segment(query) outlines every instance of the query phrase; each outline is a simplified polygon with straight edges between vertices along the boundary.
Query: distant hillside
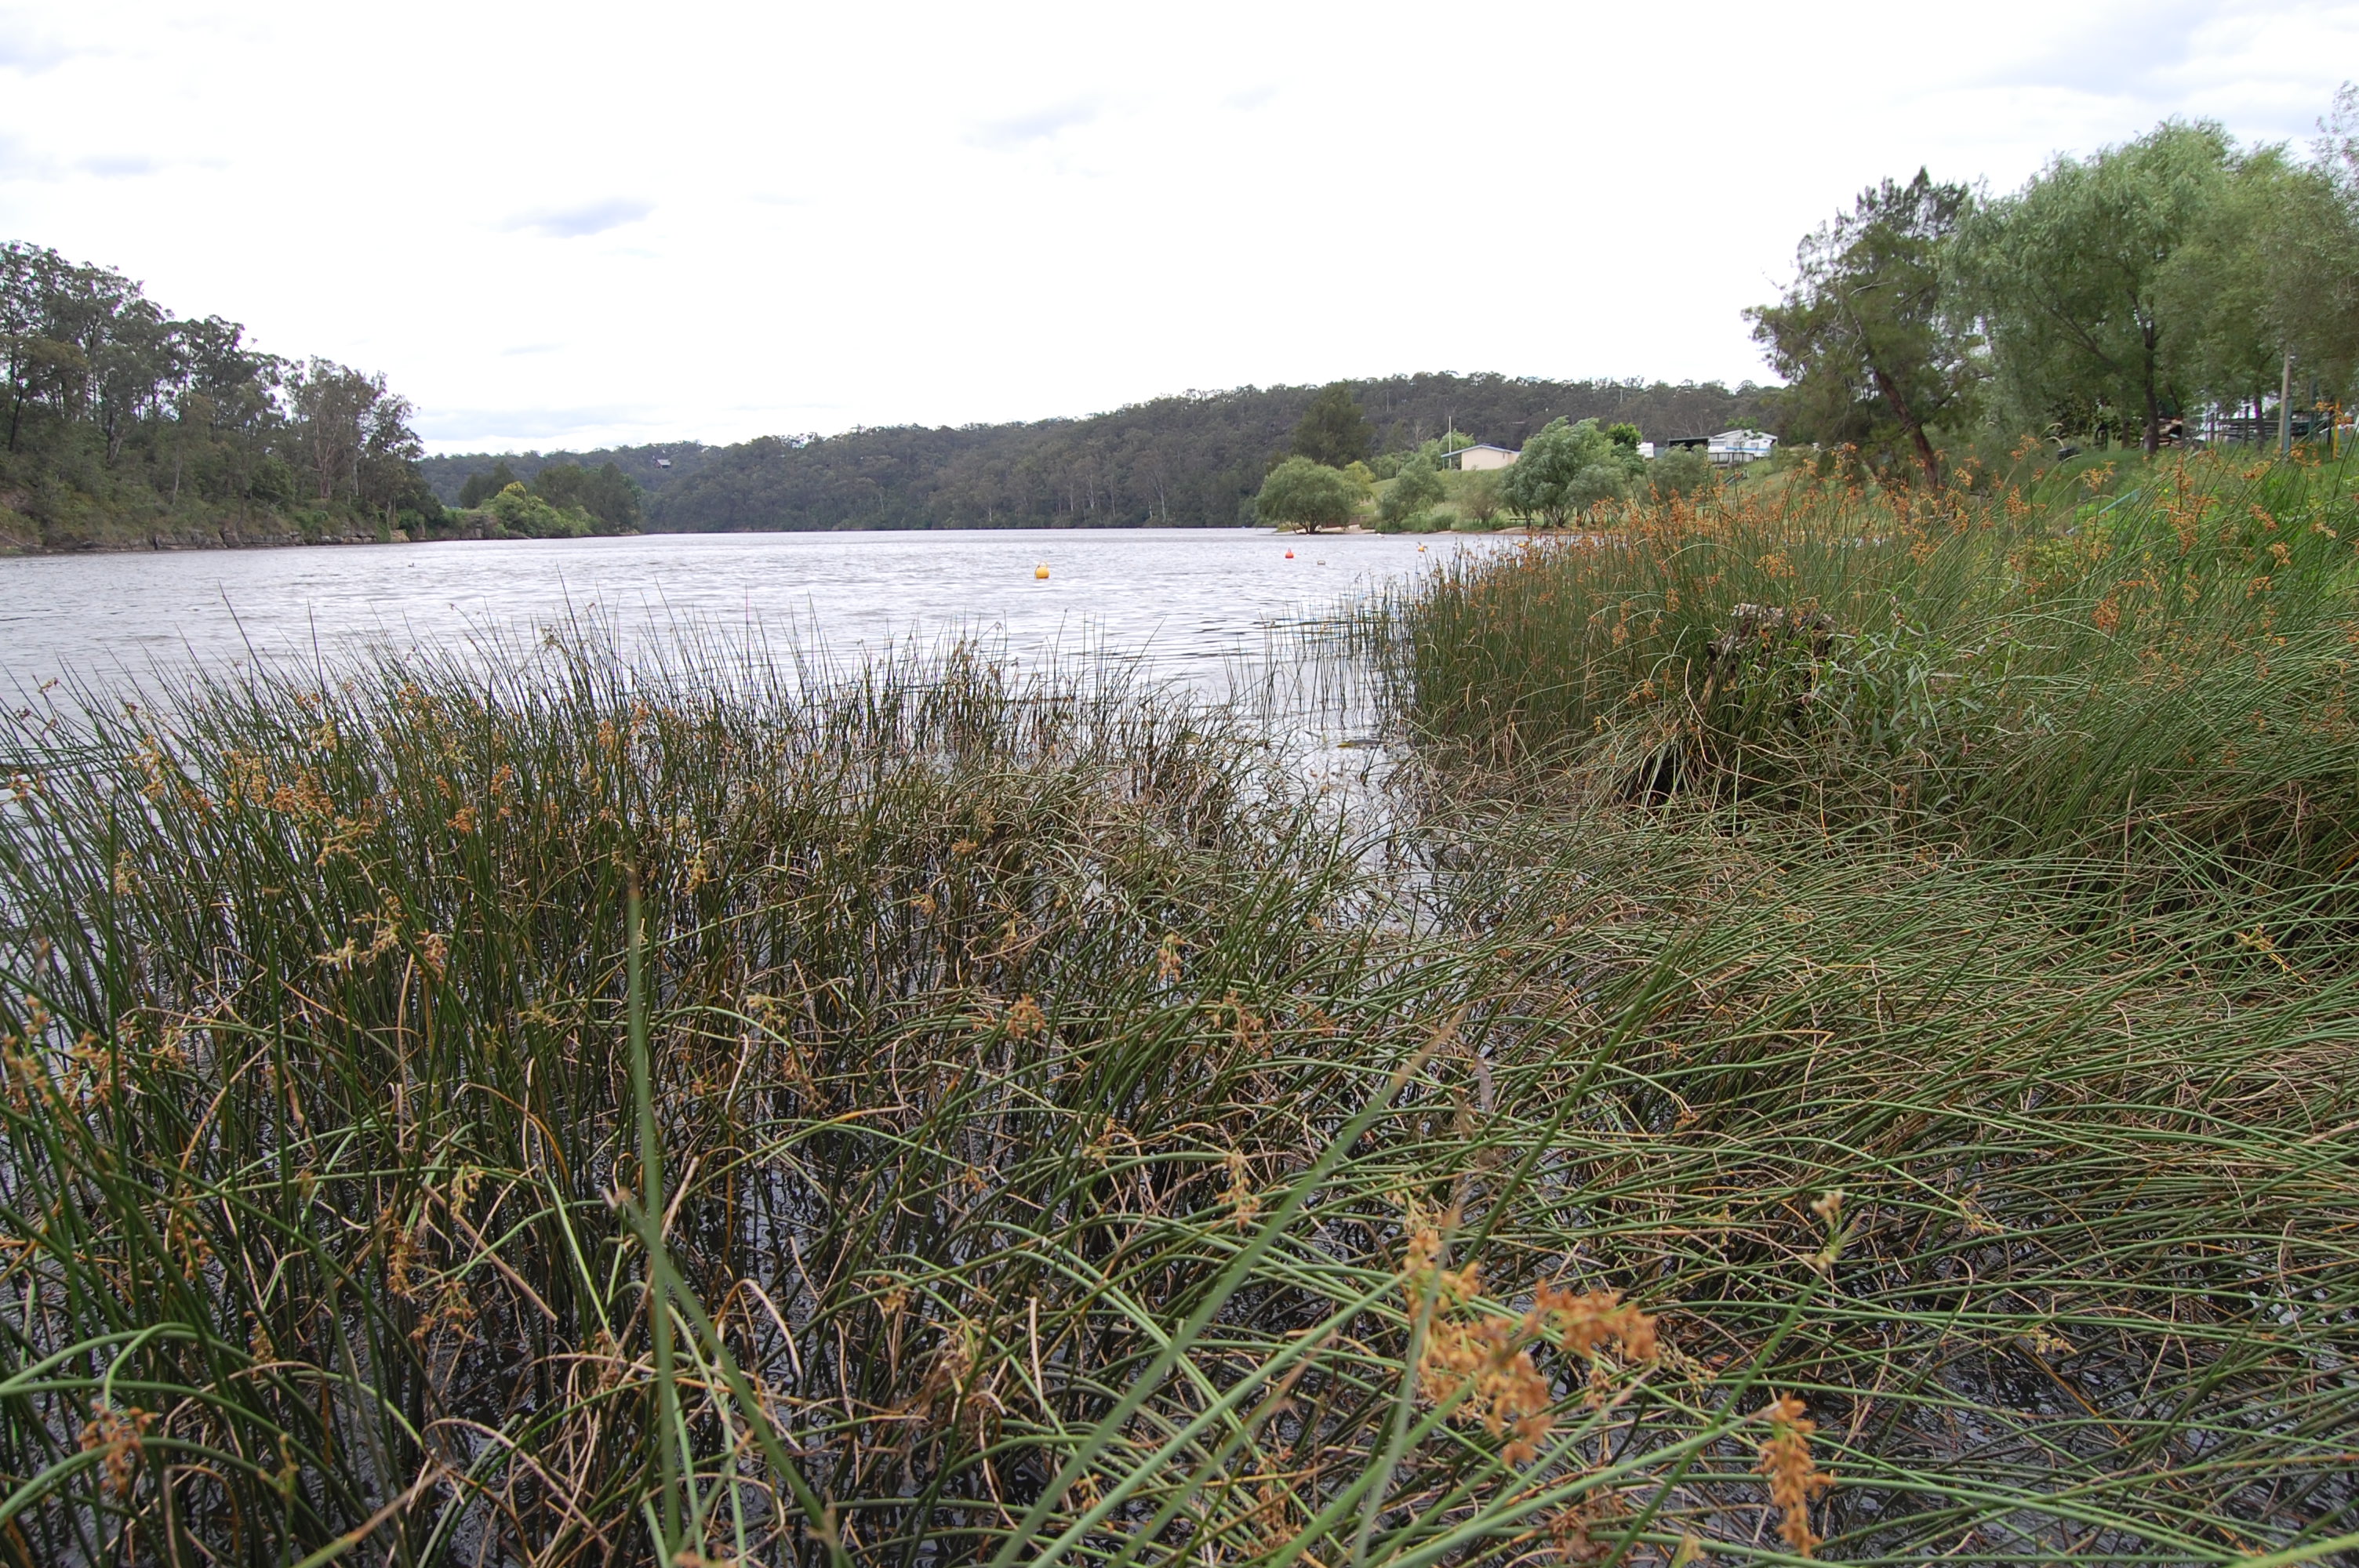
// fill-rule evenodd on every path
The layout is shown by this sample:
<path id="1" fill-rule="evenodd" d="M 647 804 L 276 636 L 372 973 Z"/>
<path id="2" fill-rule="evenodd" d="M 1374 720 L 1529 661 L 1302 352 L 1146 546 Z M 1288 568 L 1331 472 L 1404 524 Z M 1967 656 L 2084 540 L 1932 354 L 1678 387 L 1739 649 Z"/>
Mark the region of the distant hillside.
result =
<path id="1" fill-rule="evenodd" d="M 1005 526 L 1233 525 L 1240 521 L 1270 459 L 1282 450 L 1317 388 L 1280 386 L 1176 395 L 1090 417 L 955 428 L 908 426 L 857 429 L 836 437 L 772 437 L 717 449 L 690 443 L 516 456 L 483 454 L 427 460 L 424 472 L 438 494 L 452 503 L 468 476 L 505 460 L 520 480 L 552 463 L 615 464 L 647 490 L 647 531 L 689 532 Z M 1548 380 L 1427 373 L 1352 384 L 1384 450 L 1407 449 L 1451 427 L 1511 448 L 1557 416 L 1635 422 L 1648 438 L 1707 433 L 1766 418 L 1769 388 Z"/>
<path id="2" fill-rule="evenodd" d="M 419 465 L 426 481 L 445 505 L 457 505 L 466 479 L 478 472 L 489 472 L 497 463 L 506 462 L 516 478 L 528 483 L 545 468 L 569 463 L 594 469 L 610 460 L 651 496 L 697 469 L 716 449 L 694 441 L 598 449 L 592 452 L 560 451 L 493 454 L 480 453 L 426 458 Z M 669 467 L 660 466 L 658 460 L 669 460 Z"/>

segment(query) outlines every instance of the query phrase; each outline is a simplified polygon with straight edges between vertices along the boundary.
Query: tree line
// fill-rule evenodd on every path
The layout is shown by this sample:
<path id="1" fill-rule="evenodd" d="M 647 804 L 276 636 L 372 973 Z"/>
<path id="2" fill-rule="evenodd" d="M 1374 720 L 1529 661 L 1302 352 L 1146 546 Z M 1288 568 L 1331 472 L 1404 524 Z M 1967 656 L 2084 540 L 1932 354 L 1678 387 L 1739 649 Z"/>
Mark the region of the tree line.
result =
<path id="1" fill-rule="evenodd" d="M 426 469 L 447 503 L 458 504 L 467 481 L 502 461 L 527 481 L 551 460 L 584 467 L 611 460 L 647 490 L 647 528 L 667 532 L 1020 526 L 1233 525 L 1253 520 L 1253 501 L 1271 463 L 1290 451 L 1297 428 L 1325 389 L 1304 386 L 1247 387 L 1162 397 L 1090 417 L 962 427 L 892 427 L 856 429 L 838 436 L 771 437 L 718 449 L 679 445 L 495 459 L 491 454 L 429 460 Z M 1433 373 L 1336 384 L 1366 424 L 1363 457 L 1410 450 L 1451 432 L 1513 448 L 1560 417 L 1630 422 L 1659 435 L 1703 434 L 1763 418 L 1770 395 L 1765 387 L 1603 380 L 1567 381 Z M 662 454 L 671 468 L 656 468 L 649 454 Z"/>
<path id="2" fill-rule="evenodd" d="M 125 543 L 149 536 L 213 544 L 237 534 L 311 537 L 422 529 L 441 518 L 442 504 L 420 475 L 413 406 L 376 375 L 319 358 L 289 360 L 254 350 L 240 325 L 214 316 L 180 319 L 147 297 L 140 285 L 106 266 L 71 262 L 48 247 L 0 242 L 0 543 L 60 545 Z"/>
<path id="3" fill-rule="evenodd" d="M 2147 135 L 2085 157 L 2059 156 L 2017 191 L 1993 196 L 1919 172 L 1909 181 L 1886 179 L 1799 243 L 1795 281 L 1777 301 L 1747 313 L 1771 363 L 1788 384 L 1778 396 L 1777 426 L 1788 438 L 1849 449 L 1886 474 L 1940 481 L 1946 454 L 1991 435 L 2137 447 L 2149 453 L 2216 429 L 2247 440 L 2307 430 L 2351 398 L 2359 364 L 2359 88 L 2345 84 L 2305 156 L 2284 145 L 2241 146 L 2213 122 L 2169 120 Z"/>

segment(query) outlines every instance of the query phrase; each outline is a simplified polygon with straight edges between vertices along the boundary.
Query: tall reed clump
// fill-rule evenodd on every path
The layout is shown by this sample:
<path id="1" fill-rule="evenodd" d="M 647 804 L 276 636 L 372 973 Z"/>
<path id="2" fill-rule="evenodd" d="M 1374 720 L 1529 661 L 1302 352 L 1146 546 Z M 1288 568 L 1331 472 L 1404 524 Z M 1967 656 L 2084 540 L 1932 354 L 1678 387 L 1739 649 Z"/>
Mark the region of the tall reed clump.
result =
<path id="1" fill-rule="evenodd" d="M 1684 1361 L 1607 1271 L 1538 1237 L 1562 1184 L 1527 1159 L 1522 1119 L 1599 1083 L 1606 1044 L 1591 1002 L 1537 957 L 1419 938 L 1383 916 L 1353 845 L 1267 776 L 1252 737 L 1175 697 L 1053 680 L 1017 684 L 970 653 L 816 680 L 739 664 L 635 670 L 607 653 L 551 647 L 516 667 L 391 661 L 324 684 L 267 676 L 18 713 L 0 849 L 6 1051 L 0 1180 L 0 1556 L 13 1562 L 488 1563 L 1274 1559 L 1506 1552 L 1538 1530 L 1675 1531 L 1715 1493 L 1699 1456 L 1750 1439 L 1757 1368 Z M 1756 1510 L 1757 1478 L 1738 1467 L 1719 1508 Z"/>
<path id="2" fill-rule="evenodd" d="M 1825 1283 L 1779 1347 L 1832 1474 L 1828 1554 L 2118 1562 L 2188 1558 L 2325 1561 L 2354 1548 L 2353 1351 L 2359 1348 L 2359 1084 L 2347 892 L 2359 774 L 2346 706 L 2359 521 L 2345 471 L 2193 460 L 2137 470 L 2110 491 L 1870 495 L 1799 480 L 1692 507 L 1633 508 L 1591 536 L 1462 560 L 1367 625 L 1429 761 L 1420 776 L 1439 904 L 1522 933 L 1591 909 L 1611 945 L 1682 979 L 1614 1059 L 1634 1087 L 1668 1089 L 1631 1168 L 1651 1202 L 1628 1218 L 1669 1253 L 1655 1268 L 1688 1314 L 1710 1322 L 1758 1287 L 1727 1226 L 1767 1192 L 1798 1221 L 1802 1169 L 1822 1172 Z M 1789 1422 L 1783 1493 L 1800 1498 L 1821 1482 L 1791 1454 Z"/>
<path id="3" fill-rule="evenodd" d="M 2070 483 L 1872 493 L 1794 475 L 1695 506 L 1635 507 L 1601 532 L 1497 558 L 1464 557 L 1387 616 L 1382 644 L 1405 680 L 1418 727 L 1485 765 L 1543 757 L 1633 796 L 1738 799 L 1805 810 L 1826 825 L 1906 818 L 1984 849 L 2128 853 L 2150 839 L 2233 865 L 2317 875 L 2347 865 L 2359 843 L 2359 732 L 2349 715 L 2348 676 L 2359 633 L 2351 590 L 2359 557 L 2358 470 L 2189 458 Z"/>
<path id="4" fill-rule="evenodd" d="M 552 646 L 518 664 L 388 661 L 327 682 L 264 676 L 18 714 L 0 842 L 6 1092 L 0 1095 L 0 1557 L 15 1563 L 1383 1563 L 2061 1557 L 2141 1563 L 2306 1562 L 2354 1544 L 2354 1264 L 2350 1000 L 2312 922 L 2228 942 L 2219 904 L 2140 903 L 2135 936 L 2087 933 L 2121 893 L 2070 884 L 2032 906 L 1979 868 L 1897 840 L 1872 856 L 1800 856 L 1768 832 L 1595 814 L 1500 814 L 1469 795 L 1414 827 L 1411 879 L 1292 790 L 1234 719 L 1152 690 L 1009 676 L 969 651 L 833 676 L 715 660 L 637 668 L 598 648 Z"/>

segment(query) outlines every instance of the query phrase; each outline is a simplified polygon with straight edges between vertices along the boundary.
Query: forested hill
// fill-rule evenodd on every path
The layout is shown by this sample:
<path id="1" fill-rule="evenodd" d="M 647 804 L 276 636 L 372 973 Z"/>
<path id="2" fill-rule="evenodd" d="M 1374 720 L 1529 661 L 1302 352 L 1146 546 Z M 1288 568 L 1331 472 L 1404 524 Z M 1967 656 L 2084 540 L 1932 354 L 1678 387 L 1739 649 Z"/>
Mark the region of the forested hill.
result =
<path id="1" fill-rule="evenodd" d="M 106 266 L 72 262 L 47 246 L 0 241 L 0 552 L 114 547 L 167 547 L 422 536 L 442 524 L 441 509 L 419 478 L 412 407 L 382 377 L 318 358 L 292 361 L 255 351 L 240 325 L 214 317 L 179 318 L 147 297 L 140 284 Z"/>
<path id="2" fill-rule="evenodd" d="M 857 429 L 839 436 L 766 438 L 716 449 L 679 444 L 574 454 L 479 455 L 428 460 L 426 477 L 448 503 L 469 478 L 504 460 L 520 480 L 554 462 L 614 463 L 648 491 L 647 528 L 669 532 L 1009 526 L 1231 525 L 1239 522 L 1272 457 L 1282 452 L 1318 388 L 1281 386 L 1176 395 L 1086 418 L 962 427 L 889 427 Z M 1610 381 L 1559 382 L 1484 374 L 1422 373 L 1349 384 L 1376 434 L 1376 450 L 1408 449 L 1451 427 L 1480 440 L 1514 448 L 1558 416 L 1630 421 L 1649 438 L 1707 433 L 1765 418 L 1768 389 Z"/>

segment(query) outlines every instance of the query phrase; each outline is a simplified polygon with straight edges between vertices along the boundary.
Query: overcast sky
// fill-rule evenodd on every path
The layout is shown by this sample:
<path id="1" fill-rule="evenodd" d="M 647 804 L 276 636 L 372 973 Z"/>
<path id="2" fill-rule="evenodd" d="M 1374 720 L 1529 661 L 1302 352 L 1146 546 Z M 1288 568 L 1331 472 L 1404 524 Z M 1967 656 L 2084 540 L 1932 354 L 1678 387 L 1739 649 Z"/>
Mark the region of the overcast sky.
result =
<path id="1" fill-rule="evenodd" d="M 120 268 L 173 311 L 242 320 L 259 347 L 386 372 L 436 450 L 499 449 L 1080 415 L 1178 390 L 1446 369 L 1563 377 L 1767 378 L 1739 314 L 1784 280 L 1798 236 L 1877 178 L 1916 170 L 2013 188 L 2052 156 L 2136 135 L 2167 114 L 2215 117 L 2243 138 L 2307 140 L 2342 78 L 2359 75 L 2359 5 L 1991 0 L 1962 5 L 1217 5 L 549 4 L 0 3 L 0 233 Z"/>

